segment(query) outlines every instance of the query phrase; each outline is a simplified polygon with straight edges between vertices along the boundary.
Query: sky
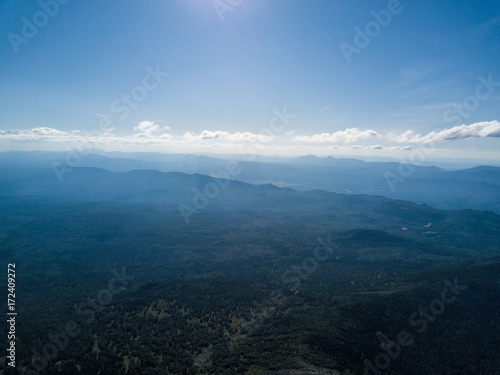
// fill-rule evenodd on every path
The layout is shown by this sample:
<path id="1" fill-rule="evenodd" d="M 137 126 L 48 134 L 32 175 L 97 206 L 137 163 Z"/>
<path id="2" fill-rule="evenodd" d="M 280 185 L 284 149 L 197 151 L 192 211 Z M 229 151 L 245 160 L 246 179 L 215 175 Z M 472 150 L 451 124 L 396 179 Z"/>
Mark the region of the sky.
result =
<path id="1" fill-rule="evenodd" d="M 393 157 L 412 162 L 432 158 L 449 158 L 459 160 L 500 160 L 500 2 L 496 0 L 411 1 L 293 0 L 85 0 L 0 1 L 0 150 L 62 150 L 91 148 L 108 150 L 230 154 L 255 152 L 264 155 L 298 156 L 307 154 Z"/>

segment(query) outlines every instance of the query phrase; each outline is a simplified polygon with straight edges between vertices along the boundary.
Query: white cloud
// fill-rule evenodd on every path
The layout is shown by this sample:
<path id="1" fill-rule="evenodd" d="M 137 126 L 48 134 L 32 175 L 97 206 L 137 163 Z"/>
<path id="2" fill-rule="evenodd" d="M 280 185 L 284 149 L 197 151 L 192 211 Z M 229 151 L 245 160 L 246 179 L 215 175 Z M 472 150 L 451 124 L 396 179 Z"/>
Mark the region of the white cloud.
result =
<path id="1" fill-rule="evenodd" d="M 215 131 L 204 130 L 200 133 L 196 134 L 192 132 L 186 132 L 183 136 L 184 140 L 192 141 L 215 140 L 215 139 L 236 142 L 266 142 L 270 141 L 276 137 L 264 134 L 257 134 L 249 132 L 241 132 L 231 133 L 224 131 L 219 130 Z"/>
<path id="2" fill-rule="evenodd" d="M 366 147 L 367 149 L 378 150 L 384 149 L 385 148 L 381 145 L 371 145 L 373 146 L 368 146 Z"/>
<path id="3" fill-rule="evenodd" d="M 143 121 L 138 124 L 140 125 L 134 127 L 134 131 L 139 132 L 132 136 L 136 139 L 140 139 L 142 143 L 146 142 L 155 143 L 160 143 L 172 140 L 172 135 L 165 132 L 171 128 L 169 127 L 165 127 L 161 128 L 159 125 L 152 121 Z"/>
<path id="4" fill-rule="evenodd" d="M 489 122 L 481 122 L 468 125 L 462 125 L 439 131 L 434 131 L 424 135 L 418 134 L 411 130 L 407 131 L 400 135 L 396 135 L 391 133 L 388 136 L 389 140 L 399 143 L 425 143 L 455 140 L 477 137 L 500 137 L 500 122 L 496 121 L 491 121 Z"/>
<path id="5" fill-rule="evenodd" d="M 0 141 L 23 142 L 41 142 L 64 143 L 72 145 L 76 143 L 82 143 L 86 145 L 97 144 L 147 144 L 170 143 L 172 135 L 165 133 L 159 131 L 170 129 L 167 127 L 161 128 L 157 125 L 148 121 L 143 121 L 134 130 L 142 132 L 129 136 L 116 136 L 110 132 L 103 132 L 99 130 L 87 131 L 74 130 L 70 133 L 47 127 L 41 127 L 25 130 L 15 129 L 17 130 L 0 130 Z"/>
<path id="6" fill-rule="evenodd" d="M 0 142 L 16 144 L 24 142 L 26 146 L 35 144 L 40 148 L 63 149 L 69 147 L 82 149 L 92 147 L 120 149 L 140 148 L 144 150 L 179 152 L 254 153 L 270 155 L 296 155 L 305 154 L 328 155 L 399 155 L 417 148 L 416 144 L 479 137 L 500 137 L 500 122 L 496 121 L 475 123 L 470 125 L 463 125 L 421 135 L 412 130 L 400 134 L 390 133 L 383 135 L 374 130 L 353 128 L 342 131 L 305 136 L 292 136 L 292 142 L 285 143 L 291 138 L 285 137 L 279 143 L 269 142 L 276 138 L 271 134 L 267 135 L 248 132 L 238 132 L 232 133 L 219 130 L 205 130 L 199 133 L 190 132 L 175 136 L 167 132 L 168 127 L 161 127 L 152 121 L 144 121 L 134 127 L 135 132 L 127 135 L 116 135 L 111 132 L 105 133 L 98 131 L 73 130 L 68 132 L 48 127 L 39 127 L 27 130 L 0 130 Z M 375 139 L 381 143 L 370 142 Z M 366 142 L 356 142 L 362 139 Z M 440 147 L 440 152 L 446 151 Z"/>
<path id="7" fill-rule="evenodd" d="M 152 121 L 141 121 L 138 126 L 134 127 L 134 131 L 140 132 L 138 133 L 141 134 L 146 134 L 151 135 L 160 131 L 161 130 L 170 130 L 170 127 L 166 127 L 160 128 L 160 125 L 156 124 Z"/>
<path id="8" fill-rule="evenodd" d="M 3 139 L 17 141 L 33 141 L 44 140 L 67 139 L 73 137 L 72 135 L 66 132 L 60 131 L 56 129 L 47 127 L 39 127 L 28 130 L 20 130 L 18 129 L 14 130 L 10 129 L 6 130 L 0 130 L 0 139 Z"/>
<path id="9" fill-rule="evenodd" d="M 44 136 L 64 135 L 69 133 L 60 131 L 56 129 L 45 127 L 38 127 L 40 128 L 36 128 L 32 129 L 32 133 L 37 135 Z"/>
<path id="10" fill-rule="evenodd" d="M 230 134 L 230 133 L 222 131 L 213 131 L 205 130 L 199 134 L 195 134 L 192 132 L 186 132 L 183 137 L 184 139 L 192 141 L 199 140 L 210 140 L 217 139 L 222 138 L 220 139 L 227 138 Z"/>
<path id="11" fill-rule="evenodd" d="M 357 141 L 374 137 L 381 135 L 374 130 L 368 129 L 362 130 L 358 128 L 350 128 L 343 131 L 339 131 L 332 133 L 325 133 L 317 134 L 310 136 L 297 136 L 292 140 L 297 142 L 318 143 L 325 143 L 329 142 L 334 143 L 352 143 Z"/>

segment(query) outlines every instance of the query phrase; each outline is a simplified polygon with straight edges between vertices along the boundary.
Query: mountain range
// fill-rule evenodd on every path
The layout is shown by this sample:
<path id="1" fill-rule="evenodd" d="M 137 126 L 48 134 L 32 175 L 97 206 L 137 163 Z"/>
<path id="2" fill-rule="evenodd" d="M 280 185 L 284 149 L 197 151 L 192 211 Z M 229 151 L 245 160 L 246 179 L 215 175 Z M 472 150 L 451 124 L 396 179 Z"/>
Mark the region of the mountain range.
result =
<path id="1" fill-rule="evenodd" d="M 11 152 L 0 153 L 0 169 L 33 168 L 40 170 L 51 169 L 55 180 L 65 180 L 73 168 L 81 167 L 98 168 L 116 172 L 125 172 L 137 170 L 153 170 L 163 172 L 178 172 L 190 174 L 202 174 L 214 177 L 225 177 L 256 185 L 271 184 L 281 187 L 289 187 L 299 191 L 323 190 L 347 194 L 362 194 L 410 201 L 444 209 L 463 209 L 486 210 L 500 213 L 500 167 L 480 166 L 462 170 L 444 170 L 438 167 L 422 166 L 392 162 L 366 162 L 354 159 L 319 158 L 315 156 L 305 156 L 292 159 L 262 158 L 258 161 L 244 161 L 250 157 L 242 157 L 231 159 L 223 159 L 199 155 L 194 155 L 143 153 L 109 153 L 98 151 L 90 153 L 62 152 Z M 226 171 L 230 163 L 238 163 L 238 174 L 228 176 Z"/>

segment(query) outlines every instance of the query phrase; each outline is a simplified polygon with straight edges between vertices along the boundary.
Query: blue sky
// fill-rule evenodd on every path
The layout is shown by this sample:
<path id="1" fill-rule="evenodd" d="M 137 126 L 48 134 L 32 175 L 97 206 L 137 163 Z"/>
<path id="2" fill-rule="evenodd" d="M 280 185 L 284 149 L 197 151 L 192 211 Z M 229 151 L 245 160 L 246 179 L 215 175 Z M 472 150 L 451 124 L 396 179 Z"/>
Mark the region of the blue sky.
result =
<path id="1" fill-rule="evenodd" d="M 0 1 L 0 150 L 21 149 L 61 150 L 90 147 L 112 150 L 236 153 L 250 146 L 262 154 L 285 155 L 367 155 L 412 158 L 422 149 L 427 157 L 500 160 L 500 1 L 386 1 L 208 0 L 80 1 L 46 0 L 42 1 Z"/>

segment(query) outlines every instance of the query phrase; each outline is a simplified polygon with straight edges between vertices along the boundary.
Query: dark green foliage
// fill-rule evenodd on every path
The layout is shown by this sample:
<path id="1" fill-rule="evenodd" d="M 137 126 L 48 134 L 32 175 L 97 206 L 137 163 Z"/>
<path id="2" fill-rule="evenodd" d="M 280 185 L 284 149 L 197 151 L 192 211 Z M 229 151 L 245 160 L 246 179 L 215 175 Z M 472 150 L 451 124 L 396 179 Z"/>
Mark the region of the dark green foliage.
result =
<path id="1" fill-rule="evenodd" d="M 18 362 L 29 368 L 35 351 L 41 354 L 53 335 L 64 333 L 67 323 L 74 322 L 79 331 L 47 363 L 39 375 L 54 374 L 308 374 L 363 373 L 365 359 L 373 362 L 381 350 L 381 336 L 393 341 L 403 329 L 411 333 L 414 340 L 390 365 L 385 374 L 496 374 L 499 367 L 499 290 L 500 216 L 488 212 L 435 210 L 429 207 L 377 197 L 347 196 L 318 191 L 303 193 L 269 187 L 253 188 L 245 185 L 225 191 L 208 208 L 193 216 L 188 226 L 175 206 L 121 201 L 66 202 L 59 200 L 4 199 L 0 202 L 3 239 L 0 250 L 2 258 L 17 264 L 17 300 L 21 323 L 18 327 Z M 457 279 L 468 288 L 419 334 L 409 322 L 409 316 L 439 297 L 446 281 Z M 330 238 L 330 253 L 307 272 L 305 260 L 314 256 L 320 244 Z M 117 283 L 109 301 L 105 297 L 111 281 L 123 272 L 128 276 L 125 283 Z M 285 276 L 289 271 L 299 282 L 289 283 Z M 0 361 L 4 375 L 13 373 Z M 5 338 L 5 324 L 0 333 Z"/>

